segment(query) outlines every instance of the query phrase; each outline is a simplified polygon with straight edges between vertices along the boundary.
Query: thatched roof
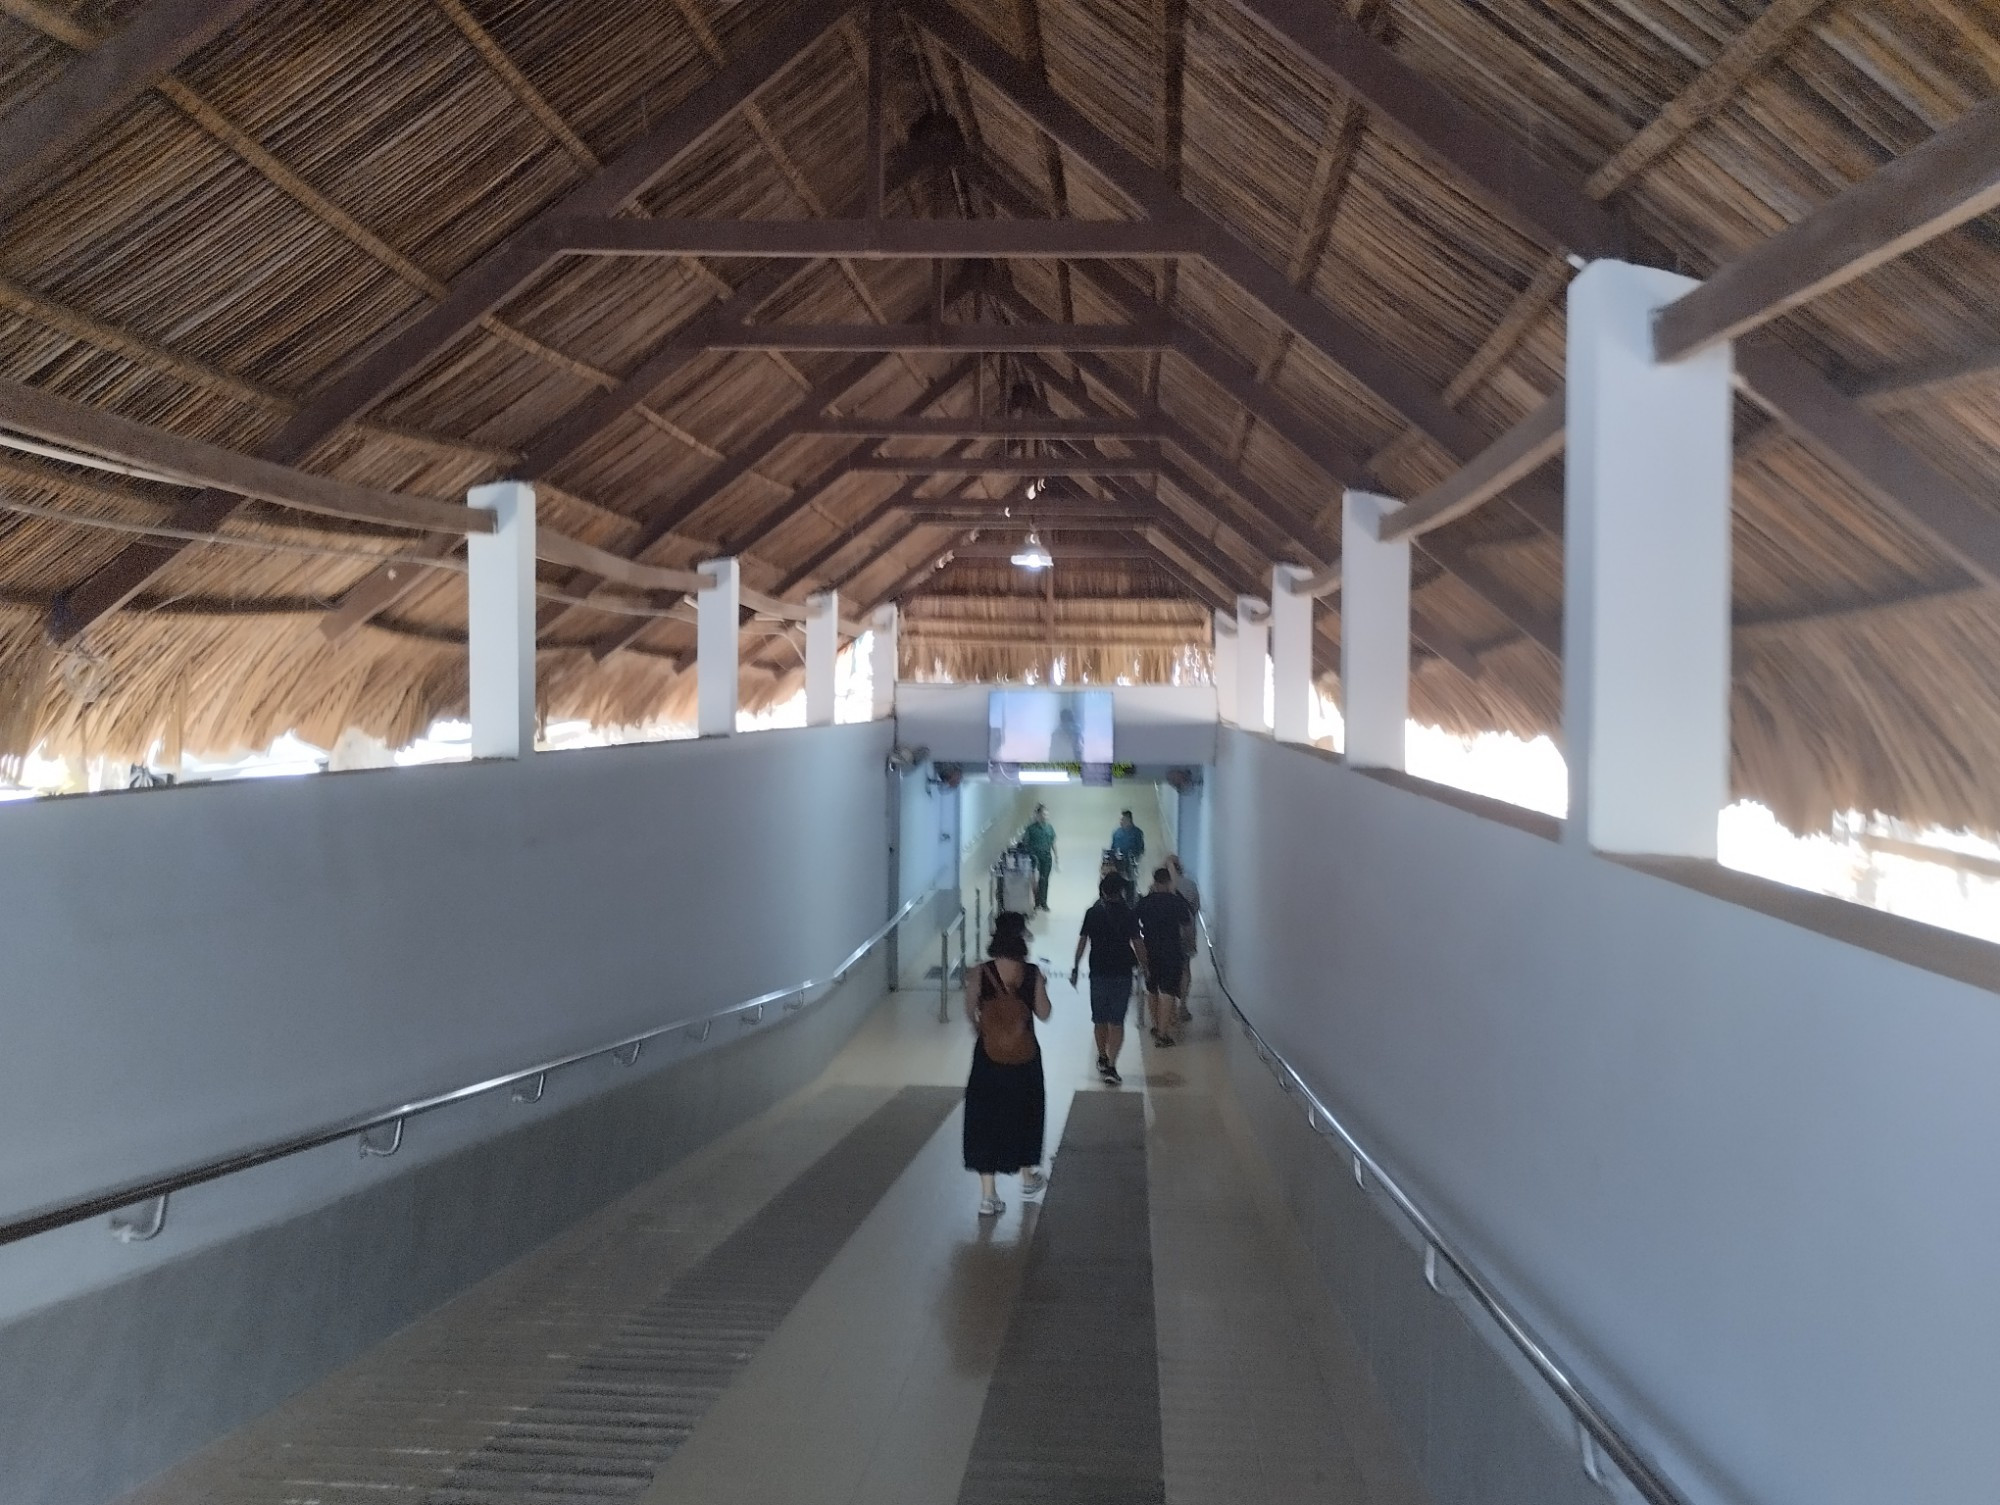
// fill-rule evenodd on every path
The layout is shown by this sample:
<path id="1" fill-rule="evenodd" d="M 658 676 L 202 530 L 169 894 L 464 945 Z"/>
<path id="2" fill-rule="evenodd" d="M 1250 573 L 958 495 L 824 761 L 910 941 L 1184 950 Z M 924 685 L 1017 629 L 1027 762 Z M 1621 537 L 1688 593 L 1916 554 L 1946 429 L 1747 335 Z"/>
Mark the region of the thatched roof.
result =
<path id="1" fill-rule="evenodd" d="M 738 548 L 748 585 L 792 599 L 836 583 L 850 604 L 908 603 L 906 670 L 1025 677 L 1056 650 L 1092 679 L 1199 673 L 1209 609 L 1267 585 L 1273 559 L 1338 557 L 1336 452 L 1360 456 L 1383 489 L 1414 496 L 1456 469 L 1457 456 L 1207 259 L 950 265 L 942 280 L 953 320 L 1128 323 L 1158 302 L 1186 330 L 1164 349 L 995 356 L 713 350 L 685 360 L 537 474 L 545 523 L 578 540 L 675 568 Z M 0 376 L 241 451 L 257 452 L 459 284 L 505 237 L 655 136 L 726 70 L 822 12 L 778 1 L 267 0 L 111 110 L 0 204 Z M 940 149 L 892 175 L 889 216 L 1136 218 L 1127 161 L 1402 366 L 1482 435 L 1499 434 L 1560 385 L 1567 263 L 1234 0 L 962 0 L 933 12 L 974 30 L 1109 146 L 1081 151 L 914 6 L 887 33 L 886 138 Z M 2000 11 L 1889 0 L 1577 0 L 1350 0 L 1358 25 L 1512 148 L 1526 148 L 1690 273 L 1708 273 L 1994 96 L 2000 73 Z M 324 742 L 349 725 L 398 741 L 463 705 L 463 577 L 447 565 L 335 642 L 326 615 L 412 536 L 253 504 L 191 528 L 188 489 L 7 450 L 0 455 L 0 756 L 33 742 L 136 756 L 157 739 L 218 752 L 294 729 Z M 1737 467 L 1737 783 L 1803 826 L 1854 804 L 1921 820 L 1999 828 L 1999 605 L 1924 531 L 1746 404 Z M 547 458 L 551 435 L 766 265 L 746 258 L 561 256 L 292 460 L 306 469 L 416 496 L 449 497 Z M 2000 241 L 1977 219 L 1787 314 L 1769 329 L 1955 482 L 1990 500 L 2000 471 Z M 868 8 L 830 6 L 796 58 L 624 200 L 627 217 L 792 220 L 857 214 L 867 178 Z M 1560 527 L 1515 496 L 1430 536 L 1419 569 L 1416 713 L 1454 727 L 1557 731 L 1559 666 L 1521 625 L 1560 620 Z M 873 440 L 785 429 L 803 402 L 844 416 L 903 414 L 928 397 L 931 417 L 1136 415 L 1153 403 L 1168 434 L 1157 471 L 1053 487 L 1030 518 L 1016 478 L 990 477 L 947 507 L 959 478 L 842 472 Z M 685 706 L 693 628 L 670 608 L 547 569 L 541 681 L 547 713 L 632 724 Z M 0 0 L 0 124 L 146 7 L 129 0 Z M 754 311 L 762 323 L 925 322 L 940 292 L 926 261 L 815 261 Z M 1057 596 L 1000 557 L 943 561 L 970 536 L 1008 544 L 1069 506 L 1133 514 L 1069 530 L 1094 556 L 1056 569 Z M 744 689 L 755 701 L 797 684 L 796 646 L 753 634 Z M 56 648 L 44 629 L 116 571 L 135 593 Z M 1038 455 L 1146 456 L 1145 443 L 1036 441 Z M 939 455 L 943 439 L 898 438 L 881 455 Z"/>

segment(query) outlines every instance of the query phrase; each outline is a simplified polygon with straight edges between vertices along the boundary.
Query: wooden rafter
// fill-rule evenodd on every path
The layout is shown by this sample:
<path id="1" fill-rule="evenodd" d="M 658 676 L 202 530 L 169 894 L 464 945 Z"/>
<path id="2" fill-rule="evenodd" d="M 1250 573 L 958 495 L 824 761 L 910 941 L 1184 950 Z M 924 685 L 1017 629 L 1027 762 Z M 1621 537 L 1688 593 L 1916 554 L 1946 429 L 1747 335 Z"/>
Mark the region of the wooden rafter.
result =
<path id="1" fill-rule="evenodd" d="M 117 31 L 93 43 L 58 76 L 0 119 L 0 205 L 9 209 L 53 164 L 137 96 L 158 83 L 195 52 L 249 12 L 260 0 L 151 0 Z"/>
<path id="2" fill-rule="evenodd" d="M 538 274 L 548 259 L 546 227 L 560 219 L 609 213 L 642 191 L 836 25 L 854 0 L 831 0 L 825 4 L 786 14 L 751 50 L 691 93 L 594 176 L 562 196 L 475 260 L 434 307 L 381 341 L 296 414 L 259 451 L 262 459 L 293 463 L 332 432 L 366 413 L 421 366 Z M 180 551 L 168 542 L 146 542 L 129 547 L 63 596 L 49 623 L 52 638 L 70 640 L 144 587 Z M 235 497 L 210 491 L 185 504 L 178 521 L 189 528 L 210 528 L 236 508 Z"/>
<path id="3" fill-rule="evenodd" d="M 1358 95 L 1343 89 L 1332 106 L 1315 159 L 1313 175 L 1295 234 L 1286 276 L 1301 292 L 1309 289 L 1318 272 L 1349 182 L 1366 124 L 1366 112 Z M 1294 339 L 1291 329 L 1281 326 L 1274 334 L 1254 378 L 1260 387 L 1276 380 Z M 1387 17 L 1387 0 L 1362 0 L 1354 21 L 1367 33 L 1374 36 Z M 1240 464 L 1255 429 L 1256 411 L 1246 404 L 1231 455 Z"/>
<path id="4" fill-rule="evenodd" d="M 1725 264 L 1701 284 L 1655 315 L 1654 336 L 1658 358 L 1672 361 L 1741 335 L 2000 205 L 2000 99 L 1975 108 L 1919 146 L 1892 161 L 1745 254 Z"/>

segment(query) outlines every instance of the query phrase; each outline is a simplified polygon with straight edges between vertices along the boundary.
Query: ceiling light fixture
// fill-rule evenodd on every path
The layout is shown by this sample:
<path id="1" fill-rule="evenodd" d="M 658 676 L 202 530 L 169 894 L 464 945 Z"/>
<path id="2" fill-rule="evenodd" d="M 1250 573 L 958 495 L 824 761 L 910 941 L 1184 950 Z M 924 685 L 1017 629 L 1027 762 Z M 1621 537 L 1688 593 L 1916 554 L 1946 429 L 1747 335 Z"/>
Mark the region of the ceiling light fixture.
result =
<path id="1" fill-rule="evenodd" d="M 1022 548 L 1012 555 L 1011 562 L 1020 568 L 1037 571 L 1051 568 L 1055 560 L 1040 542 L 1036 533 L 1030 530 Z"/>

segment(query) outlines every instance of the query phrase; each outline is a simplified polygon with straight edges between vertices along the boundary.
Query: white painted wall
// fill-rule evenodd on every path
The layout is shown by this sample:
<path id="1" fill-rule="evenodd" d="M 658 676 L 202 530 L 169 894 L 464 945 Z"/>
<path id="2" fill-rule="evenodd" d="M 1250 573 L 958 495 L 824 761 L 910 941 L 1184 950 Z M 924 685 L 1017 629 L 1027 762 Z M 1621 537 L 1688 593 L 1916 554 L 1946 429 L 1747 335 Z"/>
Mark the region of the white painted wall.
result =
<path id="1" fill-rule="evenodd" d="M 1144 765 L 1208 763 L 1214 757 L 1217 714 L 1216 690 L 1211 686 L 1111 686 L 1114 697 L 1114 756 L 1117 761 Z M 896 712 L 899 741 L 929 747 L 933 757 L 983 767 L 988 759 L 988 704 L 993 685 L 944 685 L 903 682 L 896 686 Z"/>
<path id="2" fill-rule="evenodd" d="M 1990 1426 L 2000 1410 L 2000 1292 L 1988 1255 L 2000 1242 L 2000 996 L 1357 774 L 1308 752 L 1225 731 L 1213 800 L 1213 881 L 1204 891 L 1234 993 L 1281 1050 L 1449 1225 L 1699 1501 L 1845 1505 L 2000 1499 Z"/>
<path id="3" fill-rule="evenodd" d="M 0 1029 L 9 1067 L 0 1105 L 0 1208 L 17 1210 L 475 1079 L 712 1009 L 826 971 L 888 914 L 886 723 L 547 754 L 524 760 L 214 785 L 8 806 L 0 814 Z"/>

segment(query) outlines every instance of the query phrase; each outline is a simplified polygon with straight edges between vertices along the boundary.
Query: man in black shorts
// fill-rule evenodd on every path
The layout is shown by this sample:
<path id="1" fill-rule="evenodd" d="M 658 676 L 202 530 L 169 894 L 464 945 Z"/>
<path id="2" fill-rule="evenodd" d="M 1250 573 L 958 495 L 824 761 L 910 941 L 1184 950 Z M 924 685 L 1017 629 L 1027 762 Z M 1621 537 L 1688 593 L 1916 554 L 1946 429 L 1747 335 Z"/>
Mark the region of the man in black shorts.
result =
<path id="1" fill-rule="evenodd" d="M 1115 1063 L 1122 1046 L 1125 1019 L 1132 991 L 1135 966 L 1144 966 L 1145 950 L 1136 918 L 1124 901 L 1124 881 L 1114 873 L 1100 880 L 1100 898 L 1085 915 L 1069 980 L 1075 986 L 1087 947 L 1090 954 L 1090 998 L 1100 1078 L 1110 1086 L 1123 1084 Z"/>
<path id="2" fill-rule="evenodd" d="M 1166 1047 L 1176 1044 L 1172 1032 L 1185 982 L 1187 963 L 1183 937 L 1192 924 L 1192 909 L 1174 889 L 1173 873 L 1164 865 L 1153 872 L 1153 888 L 1139 900 L 1133 911 L 1141 929 L 1151 1016 L 1151 1033 L 1155 1046 Z"/>

